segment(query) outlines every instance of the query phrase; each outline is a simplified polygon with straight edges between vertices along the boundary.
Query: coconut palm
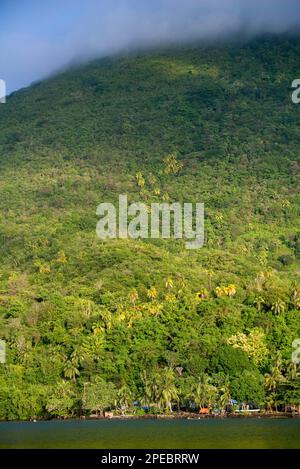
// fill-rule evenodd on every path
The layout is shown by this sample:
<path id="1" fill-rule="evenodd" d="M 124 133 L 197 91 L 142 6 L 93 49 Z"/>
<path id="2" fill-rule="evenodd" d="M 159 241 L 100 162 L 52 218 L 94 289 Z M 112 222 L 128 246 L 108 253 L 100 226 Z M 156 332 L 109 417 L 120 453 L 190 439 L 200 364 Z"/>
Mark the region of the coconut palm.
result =
<path id="1" fill-rule="evenodd" d="M 153 403 L 158 403 L 159 399 L 160 391 L 160 376 L 156 370 L 149 374 L 148 373 L 144 371 L 142 374 L 142 380 L 144 387 L 144 394 L 142 400 L 145 404 L 150 405 Z"/>
<path id="2" fill-rule="evenodd" d="M 130 406 L 132 399 L 132 394 L 130 388 L 125 384 L 123 384 L 121 388 L 117 391 L 117 404 L 120 409 L 121 409 L 122 413 L 127 410 Z"/>
<path id="3" fill-rule="evenodd" d="M 138 290 L 134 289 L 129 293 L 129 299 L 131 303 L 135 306 L 136 302 L 139 298 Z"/>
<path id="4" fill-rule="evenodd" d="M 78 368 L 78 363 L 74 361 L 70 361 L 68 360 L 65 365 L 64 370 L 64 376 L 68 379 L 73 380 L 75 384 L 76 382 L 76 377 L 80 375 L 80 372 Z"/>
<path id="5" fill-rule="evenodd" d="M 265 378 L 264 383 L 266 390 L 276 396 L 275 392 L 279 386 L 281 384 L 285 382 L 286 380 L 282 373 L 282 363 L 281 356 L 277 354 L 276 362 L 275 366 L 271 367 L 270 372 L 265 374 Z M 277 405 L 274 398 L 274 401 L 276 410 L 277 412 Z"/>
<path id="6" fill-rule="evenodd" d="M 160 394 L 159 403 L 161 407 L 166 409 L 172 413 L 172 402 L 179 399 L 178 392 L 175 383 L 175 376 L 174 372 L 172 368 L 165 368 L 161 377 Z"/>
<path id="7" fill-rule="evenodd" d="M 283 314 L 286 308 L 286 307 L 285 303 L 281 300 L 277 300 L 277 301 L 273 303 L 271 307 L 271 311 L 278 315 Z"/>
<path id="8" fill-rule="evenodd" d="M 229 389 L 227 385 L 223 385 L 219 390 L 218 404 L 219 404 L 221 410 L 224 411 L 229 403 L 231 398 Z"/>
<path id="9" fill-rule="evenodd" d="M 298 376 L 299 375 L 298 370 L 297 363 L 293 362 L 295 361 L 290 361 L 288 364 L 287 369 L 288 375 L 288 379 L 291 380 L 295 380 Z"/>
<path id="10" fill-rule="evenodd" d="M 277 380 L 275 374 L 274 374 L 271 369 L 271 373 L 267 373 L 265 374 L 264 383 L 266 390 L 271 392 L 276 390 L 277 386 Z"/>
<path id="11" fill-rule="evenodd" d="M 158 293 L 155 287 L 153 285 L 152 287 L 148 289 L 147 293 L 147 297 L 151 300 L 152 300 L 152 301 L 156 299 L 158 295 Z"/>
<path id="12" fill-rule="evenodd" d="M 193 392 L 191 397 L 195 402 L 198 407 L 206 407 L 204 406 L 211 407 L 215 400 L 217 391 L 216 387 L 210 383 L 210 379 L 208 375 L 203 375 L 193 388 Z"/>

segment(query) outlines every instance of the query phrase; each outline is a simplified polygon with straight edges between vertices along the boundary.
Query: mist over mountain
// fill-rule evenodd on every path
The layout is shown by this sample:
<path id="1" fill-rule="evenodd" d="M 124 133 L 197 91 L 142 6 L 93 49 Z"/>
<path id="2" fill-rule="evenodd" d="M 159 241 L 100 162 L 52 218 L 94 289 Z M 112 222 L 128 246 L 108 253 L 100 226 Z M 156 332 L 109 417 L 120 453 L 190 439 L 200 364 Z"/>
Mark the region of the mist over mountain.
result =
<path id="1" fill-rule="evenodd" d="M 56 0 L 41 2 L 37 0 L 11 1 L 3 0 L 0 6 L 0 41 L 1 45 L 0 64 L 0 78 L 6 79 L 8 92 L 30 84 L 31 82 L 45 77 L 74 60 L 86 61 L 91 58 L 104 56 L 140 47 L 155 46 L 164 43 L 185 42 L 195 40 L 213 40 L 242 34 L 246 38 L 265 33 L 295 33 L 299 32 L 300 12 L 298 0 L 246 0 L 242 1 L 234 0 L 145 0 L 68 0 L 64 1 Z"/>
<path id="2" fill-rule="evenodd" d="M 11 95 L 0 107 L 0 339 L 6 341 L 6 363 L 0 365 L 0 420 L 30 420 L 89 416 L 105 405 L 116 414 L 142 415 L 146 410 L 131 404 L 140 401 L 150 403 L 150 413 L 170 413 L 170 407 L 192 413 L 202 405 L 198 397 L 199 382 L 209 383 L 211 409 L 225 410 L 230 399 L 268 409 L 300 405 L 300 378 L 291 361 L 294 341 L 300 337 L 300 289 L 299 276 L 300 254 L 300 119 L 299 106 L 291 101 L 291 82 L 299 73 L 300 38 L 263 37 L 229 47 L 201 46 L 169 47 L 117 57 L 95 60 L 84 66 L 73 68 Z M 96 236 L 99 204 L 110 202 L 117 208 L 120 194 L 127 194 L 129 203 L 141 201 L 148 207 L 153 203 L 205 203 L 205 243 L 202 249 L 186 249 L 184 239 L 101 239 Z M 171 384 L 172 397 L 164 398 Z M 149 389 L 158 389 L 149 398 Z"/>

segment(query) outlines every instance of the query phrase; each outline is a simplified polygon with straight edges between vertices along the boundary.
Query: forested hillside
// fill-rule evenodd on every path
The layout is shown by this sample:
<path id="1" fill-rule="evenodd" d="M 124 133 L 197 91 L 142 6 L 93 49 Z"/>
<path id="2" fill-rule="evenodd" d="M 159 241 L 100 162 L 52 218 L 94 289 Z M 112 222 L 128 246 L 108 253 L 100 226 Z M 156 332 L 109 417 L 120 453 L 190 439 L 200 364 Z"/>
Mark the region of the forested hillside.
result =
<path id="1" fill-rule="evenodd" d="M 284 404 L 300 405 L 299 368 L 291 362 L 293 340 L 300 338 L 300 106 L 291 102 L 291 82 L 300 76 L 300 40 L 283 37 L 266 37 L 242 45 L 212 46 L 194 45 L 102 59 L 67 71 L 12 94 L 0 108 L 0 336 L 7 343 L 7 362 L 0 365 L 0 419 L 19 419 L 87 414 L 107 408 L 129 410 L 134 401 L 152 406 L 155 411 L 204 406 L 224 408 L 230 399 L 272 408 Z M 118 202 L 119 194 L 127 194 L 130 202 L 205 202 L 205 247 L 187 251 L 184 240 L 101 240 L 96 236 L 97 206 L 102 202 Z"/>

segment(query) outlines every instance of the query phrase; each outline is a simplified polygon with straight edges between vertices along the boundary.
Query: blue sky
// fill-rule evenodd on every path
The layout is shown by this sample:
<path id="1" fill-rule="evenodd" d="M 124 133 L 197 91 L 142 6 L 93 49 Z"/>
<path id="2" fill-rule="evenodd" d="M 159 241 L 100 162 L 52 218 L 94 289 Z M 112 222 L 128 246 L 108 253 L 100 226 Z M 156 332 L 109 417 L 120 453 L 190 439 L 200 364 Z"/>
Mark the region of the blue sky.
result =
<path id="1" fill-rule="evenodd" d="M 5 79 L 9 92 L 24 86 L 28 86 L 31 82 L 44 78 L 74 60 L 84 60 L 121 51 L 129 47 L 156 45 L 168 41 L 184 41 L 192 39 L 214 38 L 235 33 L 242 30 L 252 35 L 264 32 L 283 32 L 294 28 L 300 24 L 300 15 L 299 0 L 0 0 L 0 78 Z"/>

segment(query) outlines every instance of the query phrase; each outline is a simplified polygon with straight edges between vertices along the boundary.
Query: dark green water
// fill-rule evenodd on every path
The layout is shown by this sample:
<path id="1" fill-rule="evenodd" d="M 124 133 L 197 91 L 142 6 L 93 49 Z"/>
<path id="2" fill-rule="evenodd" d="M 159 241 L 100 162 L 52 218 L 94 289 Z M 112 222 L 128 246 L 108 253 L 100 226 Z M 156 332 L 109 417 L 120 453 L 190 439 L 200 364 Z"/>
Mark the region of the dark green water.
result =
<path id="1" fill-rule="evenodd" d="M 158 421 L 154 420 L 104 421 L 56 421 L 31 423 L 27 422 L 0 422 L 0 448 L 70 448 L 117 449 L 143 448 L 148 449 L 170 449 L 175 448 L 190 449 L 253 448 L 265 449 L 274 448 L 300 448 L 300 419 L 262 419 L 255 419 L 193 420 L 170 420 Z"/>

